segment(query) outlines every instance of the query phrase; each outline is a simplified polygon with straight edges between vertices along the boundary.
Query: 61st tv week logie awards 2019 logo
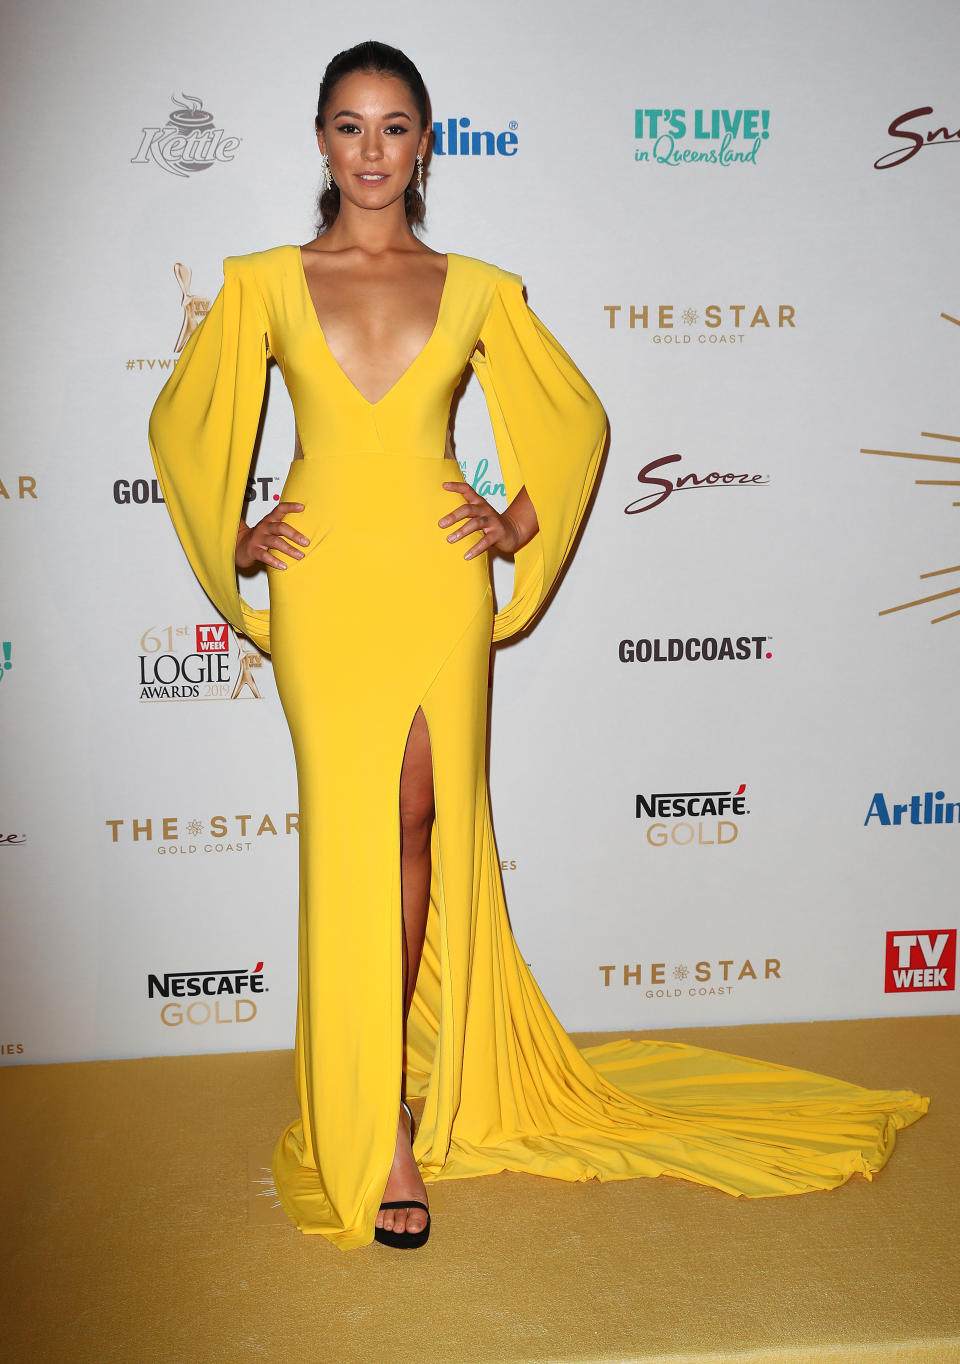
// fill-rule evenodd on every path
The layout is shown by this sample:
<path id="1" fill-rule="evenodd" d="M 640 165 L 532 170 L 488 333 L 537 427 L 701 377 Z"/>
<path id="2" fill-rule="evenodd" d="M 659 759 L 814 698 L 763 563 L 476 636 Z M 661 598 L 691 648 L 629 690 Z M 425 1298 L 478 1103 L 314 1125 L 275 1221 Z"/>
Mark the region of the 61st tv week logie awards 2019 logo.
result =
<path id="1" fill-rule="evenodd" d="M 224 699 L 262 699 L 256 677 L 263 667 L 264 657 L 254 646 L 244 647 L 240 637 L 222 621 L 212 623 L 180 626 L 150 627 L 140 638 L 137 684 L 141 703 L 198 701 Z M 236 645 L 236 658 L 232 656 L 230 641 L 231 635 Z"/>

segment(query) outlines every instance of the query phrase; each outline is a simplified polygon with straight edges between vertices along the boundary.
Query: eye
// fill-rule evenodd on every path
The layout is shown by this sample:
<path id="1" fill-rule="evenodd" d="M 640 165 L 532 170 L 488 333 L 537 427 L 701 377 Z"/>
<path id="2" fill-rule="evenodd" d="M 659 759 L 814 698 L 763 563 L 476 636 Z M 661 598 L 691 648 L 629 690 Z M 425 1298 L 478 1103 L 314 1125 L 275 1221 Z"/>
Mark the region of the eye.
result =
<path id="1" fill-rule="evenodd" d="M 390 125 L 384 130 L 388 133 L 396 135 L 399 134 L 406 134 L 409 130 L 406 125 L 401 125 L 393 124 L 395 125 Z"/>
<path id="2" fill-rule="evenodd" d="M 357 132 L 359 131 L 357 125 L 350 123 L 344 123 L 346 124 L 335 125 L 338 132 L 347 134 Z"/>

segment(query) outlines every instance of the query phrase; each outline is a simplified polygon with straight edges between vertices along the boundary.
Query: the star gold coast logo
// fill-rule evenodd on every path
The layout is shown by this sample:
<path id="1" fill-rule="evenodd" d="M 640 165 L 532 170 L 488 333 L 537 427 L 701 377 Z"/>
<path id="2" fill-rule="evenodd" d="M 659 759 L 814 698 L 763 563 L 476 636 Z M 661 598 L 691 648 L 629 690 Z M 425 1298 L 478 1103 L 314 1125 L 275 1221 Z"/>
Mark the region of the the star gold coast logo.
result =
<path id="1" fill-rule="evenodd" d="M 204 819 L 171 815 L 105 819 L 104 824 L 111 832 L 111 845 L 143 844 L 160 855 L 189 855 L 251 852 L 264 839 L 270 840 L 299 834 L 299 812 L 286 812 L 282 815 L 266 813 L 258 814 L 249 812 L 234 814 L 217 813 Z"/>
<path id="2" fill-rule="evenodd" d="M 960 454 L 933 453 L 933 448 L 929 451 L 909 451 L 862 448 L 859 453 L 960 466 Z M 960 595 L 960 585 L 880 610 L 878 614 L 883 616 L 917 606 L 926 605 Z M 936 479 L 915 479 L 916 486 L 953 488 L 960 491 L 960 477 Z M 920 580 L 929 580 L 960 573 L 960 564 L 919 574 Z M 923 431 L 920 436 L 925 440 L 960 443 L 960 435 Z M 960 609 L 940 613 L 931 618 L 931 623 L 937 623 L 960 616 Z M 941 318 L 960 328 L 960 320 L 944 312 L 940 314 Z M 953 501 L 954 508 L 960 507 L 960 501 Z"/>
<path id="3" fill-rule="evenodd" d="M 782 958 L 756 954 L 752 957 L 735 956 L 725 959 L 706 959 L 695 962 L 692 970 L 685 964 L 679 963 L 671 967 L 667 976 L 668 962 L 642 962 L 619 965 L 600 965 L 597 969 L 603 974 L 602 987 L 621 986 L 643 986 L 646 999 L 668 999 L 720 997 L 729 998 L 737 985 L 781 980 Z"/>

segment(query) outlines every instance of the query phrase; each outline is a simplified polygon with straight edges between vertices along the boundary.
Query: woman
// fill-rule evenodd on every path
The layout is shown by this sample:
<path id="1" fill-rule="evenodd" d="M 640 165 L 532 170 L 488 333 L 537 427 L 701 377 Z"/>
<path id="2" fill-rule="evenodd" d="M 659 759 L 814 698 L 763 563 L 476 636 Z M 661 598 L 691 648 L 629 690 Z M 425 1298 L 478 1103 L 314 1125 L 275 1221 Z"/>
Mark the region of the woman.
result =
<path id="1" fill-rule="evenodd" d="M 666 1172 L 756 1197 L 835 1186 L 857 1170 L 869 1175 L 890 1156 L 894 1128 L 916 1120 L 926 1103 L 912 1093 L 874 1093 L 801 1072 L 668 1044 L 617 1042 L 579 1052 L 536 987 L 510 932 L 488 810 L 484 765 L 489 645 L 526 627 L 544 602 L 571 547 L 594 483 L 607 428 L 601 405 L 582 375 L 525 303 L 519 278 L 483 262 L 426 248 L 411 229 L 422 217 L 422 173 L 430 136 L 426 93 L 417 69 L 397 50 L 367 42 L 333 58 L 321 85 L 316 126 L 325 182 L 321 234 L 305 247 L 286 246 L 224 261 L 225 285 L 160 396 L 151 419 L 151 447 L 169 510 L 200 581 L 225 617 L 271 654 L 296 753 L 301 813 L 301 886 L 296 1076 L 301 1114 L 278 1142 L 272 1166 L 278 1195 L 295 1224 L 346 1249 L 376 1239 L 399 1247 L 423 1245 L 430 1225 L 424 1182 L 513 1168 L 568 1179 L 616 1179 Z M 299 444 L 279 505 L 255 527 L 237 526 L 260 412 L 268 351 L 282 371 L 296 414 Z M 447 456 L 450 400 L 468 362 L 484 388 L 510 502 L 501 514 L 464 482 Z M 235 570 L 266 564 L 270 587 L 269 619 L 240 600 Z M 514 596 L 494 615 L 488 557 L 491 548 L 515 557 Z M 403 1090 L 425 1100 L 416 1134 Z"/>

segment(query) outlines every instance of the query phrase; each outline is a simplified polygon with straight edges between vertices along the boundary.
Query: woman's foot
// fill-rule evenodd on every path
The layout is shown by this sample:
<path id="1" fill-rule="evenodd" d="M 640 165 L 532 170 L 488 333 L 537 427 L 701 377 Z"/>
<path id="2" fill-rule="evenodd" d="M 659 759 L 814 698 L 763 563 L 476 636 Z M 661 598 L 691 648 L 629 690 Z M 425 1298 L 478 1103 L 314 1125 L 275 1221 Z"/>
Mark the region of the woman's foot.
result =
<path id="1" fill-rule="evenodd" d="M 410 1198 L 427 1202 L 426 1190 L 412 1153 L 411 1138 L 411 1120 L 405 1108 L 401 1104 L 394 1159 L 382 1198 L 383 1202 L 399 1201 Z M 427 1224 L 428 1214 L 421 1208 L 417 1207 L 381 1209 L 375 1221 L 377 1227 L 400 1233 L 415 1233 L 423 1230 Z"/>

